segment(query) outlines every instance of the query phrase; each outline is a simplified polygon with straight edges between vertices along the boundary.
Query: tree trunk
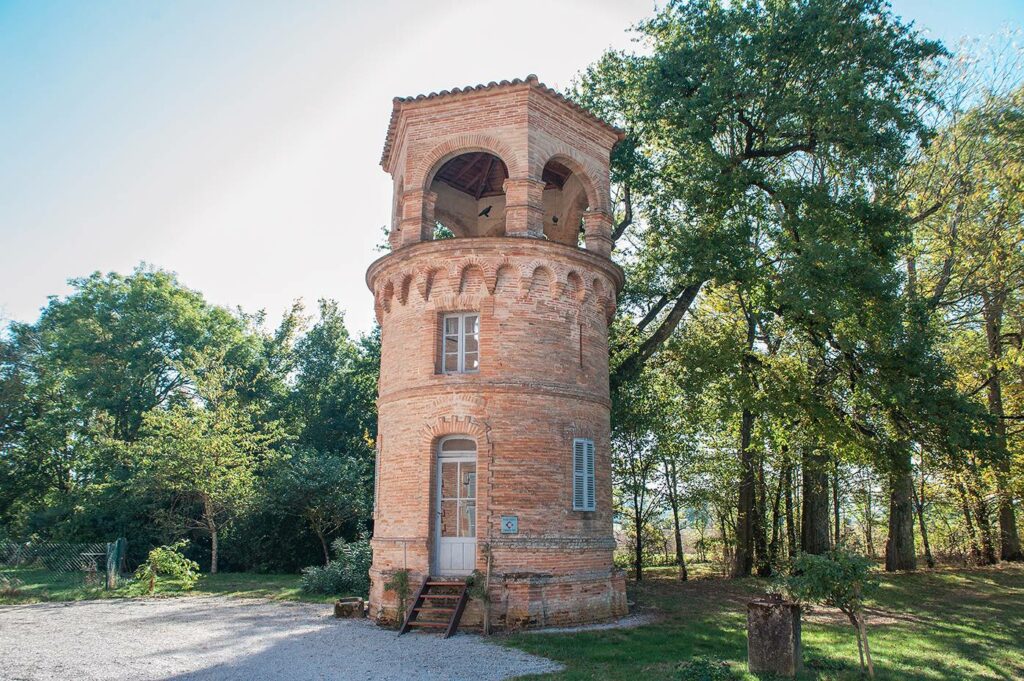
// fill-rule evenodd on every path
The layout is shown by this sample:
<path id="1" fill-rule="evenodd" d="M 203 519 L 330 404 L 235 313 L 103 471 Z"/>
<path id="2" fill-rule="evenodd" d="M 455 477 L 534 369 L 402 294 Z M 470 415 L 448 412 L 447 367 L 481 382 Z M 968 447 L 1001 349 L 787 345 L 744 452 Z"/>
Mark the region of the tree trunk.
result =
<path id="1" fill-rule="evenodd" d="M 974 517 L 981 540 L 981 555 L 979 564 L 986 565 L 992 565 L 998 562 L 996 554 L 991 525 L 989 507 L 982 490 L 982 483 L 976 462 L 970 461 L 968 469 L 967 492 L 970 499 Z"/>
<path id="2" fill-rule="evenodd" d="M 872 485 L 872 481 L 869 475 L 866 481 L 864 489 L 865 499 L 865 521 L 864 526 L 866 546 L 869 558 L 875 558 L 876 554 L 873 529 L 874 527 Z"/>
<path id="3" fill-rule="evenodd" d="M 634 557 L 635 579 L 642 582 L 643 576 L 643 535 L 642 518 L 640 512 L 635 512 L 635 530 Z"/>
<path id="4" fill-rule="evenodd" d="M 935 567 L 935 562 L 931 552 L 924 511 L 925 505 L 925 482 L 924 453 L 922 450 L 921 457 L 921 478 L 920 491 L 915 490 L 913 501 L 917 513 L 927 567 L 931 569 Z"/>
<path id="5" fill-rule="evenodd" d="M 857 624 L 859 635 L 862 641 L 867 664 L 868 674 L 869 678 L 874 679 L 875 675 L 873 665 L 864 618 L 862 613 L 857 615 Z"/>
<path id="6" fill-rule="evenodd" d="M 838 458 L 833 458 L 833 464 L 832 487 L 832 505 L 834 521 L 834 546 L 839 548 L 841 541 L 841 526 L 840 503 L 839 476 L 839 465 Z"/>
<path id="7" fill-rule="evenodd" d="M 767 510 L 767 487 L 765 482 L 764 463 L 764 455 L 763 450 L 757 458 L 757 477 L 755 485 L 755 513 L 752 525 L 754 540 L 754 563 L 756 567 L 756 572 L 759 577 L 771 577 L 772 563 L 766 541 L 767 528 L 766 523 L 768 517 Z"/>
<path id="8" fill-rule="evenodd" d="M 913 531 L 915 516 L 913 506 L 914 483 L 911 462 L 908 455 L 906 460 L 897 462 L 897 468 L 890 472 L 890 494 L 889 535 L 886 545 L 886 571 L 911 571 L 916 569 L 916 551 Z"/>
<path id="9" fill-rule="evenodd" d="M 787 464 L 784 471 L 785 485 L 785 512 L 786 532 L 788 548 L 788 556 L 793 559 L 797 554 L 796 525 L 794 514 L 793 483 L 793 468 L 792 464 Z"/>
<path id="10" fill-rule="evenodd" d="M 984 306 L 985 327 L 989 358 L 989 372 L 987 390 L 988 410 L 993 419 L 995 442 L 997 448 L 995 466 L 998 497 L 998 511 L 1000 542 L 1000 556 L 1003 561 L 1020 561 L 1024 559 L 1017 527 L 1012 492 L 1008 489 L 1009 457 L 1001 385 L 1001 363 L 1003 354 L 1002 339 L 1001 340 L 1004 292 L 985 299 Z"/>
<path id="11" fill-rule="evenodd" d="M 675 460 L 667 460 L 665 464 L 666 481 L 668 485 L 668 496 L 673 516 L 673 524 L 675 547 L 675 556 L 679 571 L 678 577 L 680 581 L 687 581 L 688 577 L 681 531 L 679 512 L 679 501 L 678 497 L 676 464 Z"/>
<path id="12" fill-rule="evenodd" d="M 781 524 L 780 509 L 785 481 L 784 476 L 780 474 L 773 501 L 772 510 L 771 535 L 768 551 L 768 557 L 769 567 L 774 566 L 779 564 L 779 559 L 781 536 Z M 784 467 L 788 468 L 788 464 L 784 464 Z"/>
<path id="13" fill-rule="evenodd" d="M 329 548 L 324 535 L 322 531 L 316 530 L 315 532 L 319 540 L 321 545 L 324 558 L 324 565 L 326 566 L 330 563 L 330 559 Z"/>
<path id="14" fill-rule="evenodd" d="M 918 512 L 918 526 L 921 527 L 921 541 L 925 548 L 925 563 L 930 567 L 935 567 L 935 558 L 932 557 L 932 548 L 928 541 L 928 527 L 925 523 L 925 503 L 919 493 L 913 492 L 913 504 Z"/>
<path id="15" fill-rule="evenodd" d="M 803 552 L 819 555 L 824 554 L 830 550 L 829 505 L 829 486 L 827 466 L 827 456 L 815 445 L 804 448 L 802 465 L 803 476 L 802 522 L 800 544 Z"/>
<path id="16" fill-rule="evenodd" d="M 741 435 L 740 452 L 741 474 L 738 507 L 735 550 L 732 577 L 743 577 L 750 576 L 753 563 L 755 521 L 756 510 L 753 459 L 750 444 L 753 422 L 753 414 L 745 408 L 741 416 Z"/>
<path id="17" fill-rule="evenodd" d="M 204 498 L 203 503 L 205 520 L 208 531 L 211 537 L 211 565 L 210 574 L 217 574 L 218 570 L 218 528 L 214 514 L 213 505 L 209 498 Z"/>
<path id="18" fill-rule="evenodd" d="M 973 521 L 967 491 L 963 482 L 959 479 L 954 483 L 960 498 L 962 512 L 964 516 L 969 538 L 969 563 L 976 565 L 981 563 L 982 555 L 978 541 L 977 534 Z"/>
<path id="19" fill-rule="evenodd" d="M 729 541 L 727 519 L 721 509 L 716 509 L 716 513 L 718 517 L 720 531 L 722 543 L 722 556 L 726 571 L 731 570 L 732 558 L 732 553 Z"/>

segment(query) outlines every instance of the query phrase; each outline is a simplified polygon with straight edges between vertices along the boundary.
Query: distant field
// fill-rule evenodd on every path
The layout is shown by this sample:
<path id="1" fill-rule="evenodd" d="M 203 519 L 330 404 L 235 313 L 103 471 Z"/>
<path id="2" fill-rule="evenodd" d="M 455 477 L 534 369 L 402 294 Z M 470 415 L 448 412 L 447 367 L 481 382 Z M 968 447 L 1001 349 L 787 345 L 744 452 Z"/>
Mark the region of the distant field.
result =
<path id="1" fill-rule="evenodd" d="M 1024 679 L 1024 565 L 1006 565 L 996 568 L 939 570 L 883 577 L 883 587 L 868 614 L 869 635 L 879 680 Z M 634 681 L 679 678 L 678 663 L 700 655 L 727 661 L 739 678 L 744 678 L 746 655 L 746 601 L 763 592 L 764 582 L 757 580 L 699 579 L 682 584 L 674 579 L 674 570 L 658 569 L 649 573 L 642 583 L 629 582 L 629 599 L 635 603 L 634 610 L 646 610 L 662 617 L 657 623 L 634 629 L 597 631 L 572 634 L 519 634 L 508 639 L 509 645 L 562 662 L 567 670 L 553 676 L 527 677 L 532 679 Z M 827 680 L 861 679 L 854 630 L 835 612 L 819 608 L 803 618 L 804 657 L 808 670 L 801 678 Z"/>

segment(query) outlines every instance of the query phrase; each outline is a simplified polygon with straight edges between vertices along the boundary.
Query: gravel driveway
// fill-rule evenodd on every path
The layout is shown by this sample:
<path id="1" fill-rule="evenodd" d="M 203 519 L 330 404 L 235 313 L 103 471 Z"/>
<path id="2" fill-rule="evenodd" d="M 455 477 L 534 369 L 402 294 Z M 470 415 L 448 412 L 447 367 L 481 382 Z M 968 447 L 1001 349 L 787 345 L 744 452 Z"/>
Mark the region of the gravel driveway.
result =
<path id="1" fill-rule="evenodd" d="M 248 679 L 384 679 L 495 681 L 525 674 L 556 671 L 560 666 L 548 660 L 490 643 L 477 636 L 461 634 L 445 641 L 435 634 L 411 633 L 399 638 L 394 631 L 379 628 L 364 620 L 335 620 L 328 605 L 271 602 L 259 600 L 198 596 L 193 597 L 141 600 L 109 600 L 0 607 L 0 680 L 66 679 L 183 679 L 193 680 Z"/>

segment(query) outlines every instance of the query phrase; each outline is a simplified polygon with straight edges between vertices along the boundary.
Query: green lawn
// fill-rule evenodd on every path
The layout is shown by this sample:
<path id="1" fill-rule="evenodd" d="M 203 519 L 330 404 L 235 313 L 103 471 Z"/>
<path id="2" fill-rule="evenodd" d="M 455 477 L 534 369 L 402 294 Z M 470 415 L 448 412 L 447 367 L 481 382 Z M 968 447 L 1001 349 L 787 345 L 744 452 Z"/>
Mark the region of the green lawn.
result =
<path id="1" fill-rule="evenodd" d="M 174 582 L 158 582 L 155 596 L 203 595 L 220 595 L 314 602 L 332 602 L 338 597 L 318 594 L 307 594 L 300 590 L 300 575 L 282 574 L 222 573 L 215 575 L 203 575 L 193 590 L 189 592 L 181 592 Z M 120 598 L 138 596 L 139 592 L 135 585 L 127 583 L 117 589 L 108 591 L 97 585 L 85 585 L 79 573 L 65 574 L 56 574 L 40 569 L 5 569 L 0 572 L 0 576 L 14 577 L 22 582 L 17 595 L 0 596 L 0 605 L 49 601 L 73 601 L 106 598 Z"/>
<path id="2" fill-rule="evenodd" d="M 898 680 L 995 679 L 1024 679 L 1024 566 L 1005 566 L 998 568 L 966 570 L 940 570 L 884 577 L 883 585 L 868 614 L 869 635 L 878 679 Z M 509 645 L 563 662 L 567 671 L 552 676 L 534 677 L 549 680 L 679 679 L 678 663 L 700 655 L 727 661 L 738 677 L 754 679 L 746 673 L 745 602 L 763 592 L 764 582 L 757 580 L 698 579 L 684 584 L 674 580 L 672 570 L 657 570 L 641 583 L 630 582 L 629 597 L 635 610 L 655 612 L 661 620 L 640 628 L 567 634 L 522 633 L 505 639 Z M 817 608 L 802 621 L 806 679 L 860 679 L 854 632 L 837 613 Z"/>

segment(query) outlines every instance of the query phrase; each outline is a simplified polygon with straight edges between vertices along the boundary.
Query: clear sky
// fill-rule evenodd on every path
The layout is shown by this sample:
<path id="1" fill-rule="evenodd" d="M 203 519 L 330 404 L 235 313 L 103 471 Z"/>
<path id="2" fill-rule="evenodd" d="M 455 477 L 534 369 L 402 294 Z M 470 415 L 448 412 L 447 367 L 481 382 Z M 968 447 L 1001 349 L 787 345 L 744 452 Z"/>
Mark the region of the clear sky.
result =
<path id="1" fill-rule="evenodd" d="M 172 2 L 0 0 L 0 319 L 34 320 L 49 295 L 67 293 L 66 279 L 100 270 L 126 272 L 141 261 L 174 271 L 214 303 L 267 311 L 272 322 L 300 296 L 312 309 L 320 296 L 339 300 L 352 327 L 366 331 L 372 324 L 372 300 L 362 280 L 391 209 L 389 180 L 378 164 L 393 97 L 535 74 L 548 84 L 559 88 L 607 48 L 629 46 L 628 26 L 652 12 L 652 0 L 515 0 L 324 2 L 314 0 L 246 2 L 176 0 Z M 947 43 L 1024 25 L 1024 0 L 893 0 L 896 12 Z"/>

